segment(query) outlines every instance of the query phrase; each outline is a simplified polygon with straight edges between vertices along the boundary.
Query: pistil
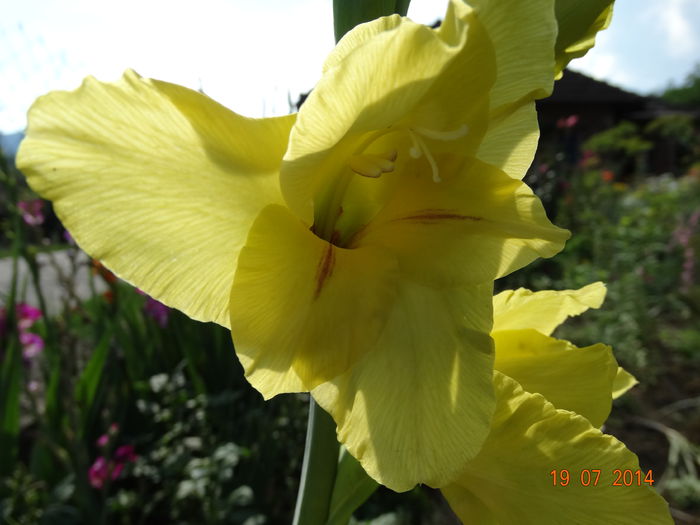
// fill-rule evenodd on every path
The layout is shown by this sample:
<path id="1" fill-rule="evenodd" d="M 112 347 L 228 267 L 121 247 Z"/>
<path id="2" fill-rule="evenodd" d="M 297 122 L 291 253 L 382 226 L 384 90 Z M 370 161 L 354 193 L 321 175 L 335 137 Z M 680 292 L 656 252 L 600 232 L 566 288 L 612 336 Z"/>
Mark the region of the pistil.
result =
<path id="1" fill-rule="evenodd" d="M 468 126 L 465 123 L 458 128 L 450 131 L 438 131 L 416 126 L 409 128 L 408 132 L 412 142 L 412 145 L 409 151 L 410 156 L 416 160 L 424 155 L 430 166 L 432 174 L 432 178 L 435 183 L 439 183 L 442 181 L 437 164 L 429 148 L 423 139 L 423 137 L 434 140 L 443 141 L 451 141 L 463 137 L 468 131 Z"/>

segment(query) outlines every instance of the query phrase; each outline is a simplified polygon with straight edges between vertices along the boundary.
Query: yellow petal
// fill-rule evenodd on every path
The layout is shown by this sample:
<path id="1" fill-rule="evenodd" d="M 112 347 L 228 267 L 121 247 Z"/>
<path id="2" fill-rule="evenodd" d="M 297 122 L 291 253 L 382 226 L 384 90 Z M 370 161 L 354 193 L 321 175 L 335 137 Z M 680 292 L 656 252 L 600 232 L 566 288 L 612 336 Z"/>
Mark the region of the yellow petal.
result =
<path id="1" fill-rule="evenodd" d="M 534 104 L 525 104 L 513 111 L 504 112 L 491 116 L 488 129 L 476 155 L 479 159 L 500 169 L 516 180 L 522 180 L 531 164 L 537 148 L 539 137 L 539 128 L 536 110 Z"/>
<path id="2" fill-rule="evenodd" d="M 647 525 L 673 524 L 667 504 L 655 491 L 643 482 L 646 471 L 640 471 L 637 457 L 620 442 L 592 427 L 587 420 L 570 412 L 556 409 L 541 396 L 524 392 L 516 382 L 496 373 L 495 382 L 498 399 L 491 432 L 481 451 L 452 484 L 441 488 L 451 507 L 464 523 L 511 525 L 562 525 L 566 524 Z M 616 470 L 634 472 L 632 485 L 615 486 Z M 553 469 L 559 481 L 563 472 L 568 472 L 569 482 L 568 486 L 553 485 Z M 600 477 L 594 487 L 595 469 L 600 471 Z M 637 484 L 637 470 L 641 473 L 641 483 Z M 592 475 L 590 482 L 586 472 Z"/>
<path id="3" fill-rule="evenodd" d="M 402 17 L 395 13 L 394 15 L 381 17 L 375 20 L 357 25 L 352 30 L 347 32 L 336 45 L 324 62 L 322 70 L 324 73 L 338 66 L 347 56 L 377 35 L 383 32 L 392 30 L 398 26 L 403 22 Z"/>
<path id="4" fill-rule="evenodd" d="M 604 300 L 606 289 L 602 282 L 595 282 L 578 290 L 548 291 L 533 292 L 527 289 L 507 290 L 500 293 L 494 297 L 494 331 L 503 330 L 533 329 L 549 336 L 554 330 L 558 326 L 569 317 L 578 315 L 590 308 L 599 308 Z"/>
<path id="5" fill-rule="evenodd" d="M 509 177 L 505 173 L 479 161 L 445 156 L 437 159 L 442 182 L 436 183 L 418 172 L 419 168 L 398 185 L 391 199 L 369 225 L 358 233 L 352 242 L 356 245 L 376 245 L 388 248 L 397 256 L 403 273 L 416 281 L 438 286 L 461 284 L 471 284 L 493 280 L 525 265 L 538 257 L 549 257 L 559 252 L 570 233 L 554 226 L 550 223 L 539 200 L 526 185 Z"/>
<path id="6" fill-rule="evenodd" d="M 461 465 L 476 454 L 487 433 L 494 403 L 491 378 L 492 362 L 492 343 L 487 334 L 491 318 L 488 297 L 491 285 L 458 290 L 436 289 L 402 281 L 391 315 L 375 348 L 347 373 L 315 389 L 313 395 L 320 405 L 333 416 L 338 426 L 338 438 L 375 480 L 396 491 L 409 490 L 418 483 L 441 485 L 453 478 Z"/>
<path id="7" fill-rule="evenodd" d="M 559 79 L 565 67 L 572 59 L 584 56 L 595 43 L 596 32 L 606 29 L 609 25 L 612 17 L 613 7 L 613 0 L 556 0 L 556 16 L 559 30 L 556 45 L 556 66 L 555 73 Z"/>
<path id="8" fill-rule="evenodd" d="M 543 98 L 551 93 L 553 84 L 554 50 L 557 34 L 557 25 L 554 15 L 554 0 L 529 0 L 525 3 L 521 0 L 469 0 L 492 41 L 495 50 L 498 75 L 490 99 L 491 114 L 496 113 L 508 105 L 515 105 L 514 109 L 537 98 Z"/>
<path id="9" fill-rule="evenodd" d="M 610 347 L 600 344 L 582 348 L 578 348 L 568 342 L 551 338 L 531 329 L 498 331 L 492 333 L 495 343 L 496 352 L 495 367 L 498 371 L 518 381 L 526 391 L 541 394 L 558 408 L 572 411 L 585 417 L 596 427 L 601 427 L 609 415 L 612 402 L 613 383 L 617 372 L 618 366 Z"/>
<path id="10" fill-rule="evenodd" d="M 311 222 L 327 198 L 328 186 L 334 186 L 350 174 L 348 159 L 367 148 L 378 135 L 388 135 L 399 144 L 409 144 L 410 131 L 418 129 L 456 137 L 446 146 L 468 153 L 476 150 L 486 126 L 489 90 L 495 78 L 495 63 L 491 44 L 481 25 L 467 6 L 463 5 L 459 17 L 452 15 L 447 23 L 455 29 L 452 33 L 438 32 L 404 18 L 390 17 L 358 26 L 345 37 L 326 63 L 324 74 L 304 104 L 290 137 L 290 144 L 281 169 L 281 186 L 286 201 L 291 209 L 306 221 Z M 398 155 L 408 156 L 408 147 Z M 440 150 L 442 140 L 432 146 Z"/>
<path id="11" fill-rule="evenodd" d="M 268 203 L 282 201 L 276 176 L 294 117 L 254 120 L 237 115 L 202 94 L 174 85 L 142 78 L 128 71 L 118 83 L 103 83 L 89 77 L 77 91 L 52 93 L 37 100 L 30 111 L 27 136 L 21 145 L 17 160 L 31 187 L 43 197 L 52 200 L 58 216 L 83 249 L 121 277 L 166 304 L 181 310 L 192 318 L 228 325 L 228 298 L 239 251 L 256 214 Z"/>
<path id="12" fill-rule="evenodd" d="M 344 372 L 365 353 L 373 349 L 391 309 L 395 288 L 397 269 L 395 260 L 384 251 L 374 248 L 350 250 L 336 247 L 314 235 L 305 224 L 283 206 L 273 205 L 264 209 L 254 223 L 241 254 L 231 293 L 231 330 L 235 348 L 251 384 L 267 398 L 283 392 L 306 391 Z"/>
<path id="13" fill-rule="evenodd" d="M 478 158 L 501 169 L 513 178 L 521 180 L 532 163 L 539 136 L 538 122 L 533 100 L 547 96 L 551 93 L 553 84 L 554 48 L 557 32 L 553 0 L 540 0 L 524 2 L 517 0 L 470 0 L 494 44 L 497 66 L 497 78 L 491 93 L 488 129 L 477 153 Z"/>
<path id="14" fill-rule="evenodd" d="M 639 383 L 635 377 L 621 367 L 618 367 L 616 375 L 614 379 L 612 395 L 613 399 L 619 398 L 632 388 Z"/>

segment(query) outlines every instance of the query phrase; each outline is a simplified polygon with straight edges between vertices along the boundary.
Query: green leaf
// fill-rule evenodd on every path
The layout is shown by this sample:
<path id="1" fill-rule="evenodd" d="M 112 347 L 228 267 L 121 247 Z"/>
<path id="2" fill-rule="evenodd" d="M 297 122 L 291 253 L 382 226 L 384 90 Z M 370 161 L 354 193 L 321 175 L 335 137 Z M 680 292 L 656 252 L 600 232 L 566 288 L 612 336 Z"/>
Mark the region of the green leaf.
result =
<path id="1" fill-rule="evenodd" d="M 21 351 L 17 341 L 14 337 L 9 343 L 0 370 L 0 476 L 7 476 L 14 470 L 18 446 L 18 438 L 20 426 L 20 396 L 23 379 L 21 360 Z"/>
<path id="2" fill-rule="evenodd" d="M 109 353 L 109 346 L 111 339 L 111 332 L 106 332 L 96 346 L 91 357 L 79 378 L 75 388 L 75 395 L 82 408 L 81 412 L 83 420 L 83 430 L 84 430 L 96 397 L 105 366 Z"/>
<path id="3" fill-rule="evenodd" d="M 335 481 L 327 525 L 347 525 L 353 513 L 379 486 L 377 482 L 368 476 L 358 461 L 343 447 L 341 454 Z"/>
<path id="4" fill-rule="evenodd" d="M 411 0 L 334 0 L 333 6 L 334 18 L 334 26 L 336 42 L 340 40 L 344 34 L 359 24 L 373 20 L 378 18 L 396 13 L 405 16 Z"/>
<path id="5" fill-rule="evenodd" d="M 556 54 L 556 74 L 559 79 L 563 70 L 572 59 L 584 56 L 590 48 L 594 46 L 596 33 L 608 27 L 612 16 L 613 0 L 556 0 L 555 9 L 556 17 L 559 29 L 555 50 Z"/>

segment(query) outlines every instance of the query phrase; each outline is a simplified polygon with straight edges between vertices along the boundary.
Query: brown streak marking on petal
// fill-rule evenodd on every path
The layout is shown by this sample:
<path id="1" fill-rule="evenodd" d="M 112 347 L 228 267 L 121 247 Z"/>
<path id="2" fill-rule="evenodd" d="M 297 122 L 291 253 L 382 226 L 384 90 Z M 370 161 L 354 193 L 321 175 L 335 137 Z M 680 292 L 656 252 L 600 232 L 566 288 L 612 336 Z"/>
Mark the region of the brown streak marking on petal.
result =
<path id="1" fill-rule="evenodd" d="M 314 295 L 314 299 L 318 298 L 327 279 L 329 279 L 333 271 L 335 263 L 335 257 L 334 246 L 328 242 L 325 252 L 319 262 L 316 275 L 316 280 L 317 284 Z"/>
<path id="2" fill-rule="evenodd" d="M 428 221 L 451 220 L 464 220 L 479 221 L 483 220 L 483 217 L 472 216 L 446 212 L 426 211 L 426 212 L 414 215 L 399 218 L 394 220 L 409 221 Z"/>
<path id="3" fill-rule="evenodd" d="M 433 221 L 446 220 L 468 220 L 476 222 L 485 220 L 483 217 L 464 215 L 437 210 L 426 210 L 422 213 L 410 216 L 395 218 L 388 222 L 408 221 L 412 221 L 425 224 L 429 224 Z M 366 233 L 369 224 L 365 224 L 350 238 L 345 247 L 356 247 L 358 242 Z"/>

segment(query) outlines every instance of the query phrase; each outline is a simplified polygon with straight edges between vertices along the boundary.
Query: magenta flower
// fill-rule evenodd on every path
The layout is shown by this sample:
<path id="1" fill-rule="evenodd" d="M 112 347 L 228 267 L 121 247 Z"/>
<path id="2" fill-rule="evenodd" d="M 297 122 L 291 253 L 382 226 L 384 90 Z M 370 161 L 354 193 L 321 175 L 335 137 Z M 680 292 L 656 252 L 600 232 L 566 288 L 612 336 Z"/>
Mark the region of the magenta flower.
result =
<path id="1" fill-rule="evenodd" d="M 22 218 L 27 225 L 34 226 L 41 225 L 44 221 L 43 209 L 44 203 L 40 198 L 28 201 L 21 201 L 18 203 L 18 207 L 21 213 Z"/>
<path id="2" fill-rule="evenodd" d="M 115 452 L 114 456 L 115 462 L 122 463 L 135 462 L 138 456 L 135 453 L 134 447 L 131 445 L 124 445 L 117 448 Z"/>
<path id="3" fill-rule="evenodd" d="M 42 317 L 42 313 L 40 309 L 24 303 L 19 303 L 16 307 L 16 311 L 19 318 L 34 321 L 38 320 Z"/>
<path id="4" fill-rule="evenodd" d="M 40 309 L 24 303 L 20 303 L 16 305 L 17 324 L 17 328 L 19 332 L 19 340 L 23 348 L 22 350 L 24 359 L 28 361 L 35 357 L 43 351 L 45 344 L 42 337 L 29 331 L 35 322 L 42 317 L 42 313 Z"/>
<path id="5" fill-rule="evenodd" d="M 19 303 L 16 307 L 17 325 L 20 332 L 26 332 L 34 323 L 36 321 L 42 317 L 42 313 L 40 309 L 37 308 L 24 303 Z"/>
<path id="6" fill-rule="evenodd" d="M 98 489 L 102 488 L 109 475 L 107 461 L 104 457 L 100 456 L 95 461 L 88 470 L 88 477 L 91 486 Z"/>
<path id="7" fill-rule="evenodd" d="M 111 479 L 114 480 L 118 479 L 124 467 L 124 463 L 117 463 L 111 462 Z"/>
<path id="8" fill-rule="evenodd" d="M 167 325 L 170 309 L 170 308 L 149 296 L 137 287 L 136 292 L 147 297 L 147 299 L 144 305 L 144 313 L 155 320 L 159 326 L 164 327 Z"/>
<path id="9" fill-rule="evenodd" d="M 167 325 L 170 310 L 171 309 L 158 301 L 150 297 L 148 297 L 146 302 L 144 306 L 144 310 L 146 314 L 155 320 L 159 326 L 164 327 Z"/>
<path id="10" fill-rule="evenodd" d="M 29 332 L 20 332 L 19 337 L 20 342 L 23 348 L 22 352 L 25 360 L 31 360 L 43 351 L 45 344 L 43 339 L 39 335 Z"/>
<path id="11" fill-rule="evenodd" d="M 138 457 L 135 453 L 133 445 L 123 445 L 116 450 L 113 459 L 108 460 L 103 456 L 99 456 L 88 470 L 88 476 L 91 486 L 97 489 L 103 488 L 105 482 L 109 479 L 114 480 L 118 479 L 127 463 L 136 461 Z"/>

